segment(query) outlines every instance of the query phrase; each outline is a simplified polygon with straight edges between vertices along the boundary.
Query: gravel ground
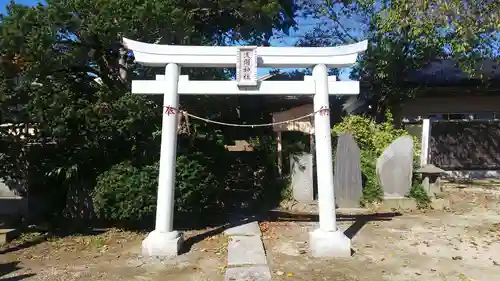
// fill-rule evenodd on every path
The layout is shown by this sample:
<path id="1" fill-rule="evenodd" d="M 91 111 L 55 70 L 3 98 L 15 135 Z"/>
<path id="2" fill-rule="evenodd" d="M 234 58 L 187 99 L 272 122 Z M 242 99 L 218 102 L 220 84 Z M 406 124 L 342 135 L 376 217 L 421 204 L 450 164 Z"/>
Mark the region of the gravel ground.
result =
<path id="1" fill-rule="evenodd" d="M 466 280 L 487 281 L 500 280 L 500 191 L 481 188 L 472 188 L 464 190 L 451 189 L 446 192 L 451 202 L 451 209 L 445 212 L 441 211 L 417 212 L 391 218 L 378 218 L 365 224 L 353 238 L 352 243 L 355 253 L 351 259 L 320 260 L 309 258 L 305 252 L 308 232 L 316 227 L 316 223 L 302 222 L 261 223 L 261 227 L 264 231 L 264 242 L 273 273 L 273 280 L 293 280 L 382 281 L 386 280 L 399 281 L 425 280 L 430 281 L 455 281 Z M 344 230 L 352 226 L 353 222 L 345 221 L 340 223 L 340 228 Z"/>
<path id="2" fill-rule="evenodd" d="M 500 190 L 479 188 L 454 189 L 447 190 L 447 196 L 451 201 L 451 210 L 441 211 L 415 212 L 401 216 L 380 218 L 369 221 L 365 224 L 339 220 L 340 228 L 353 230 L 359 228 L 352 241 L 355 252 L 352 258 L 327 260 L 314 259 L 307 257 L 307 233 L 317 225 L 313 222 L 261 222 L 265 246 L 274 280 L 290 280 L 382 281 L 386 280 L 399 281 L 425 280 L 430 281 L 457 281 L 466 280 L 487 281 L 500 280 Z M 222 280 L 227 260 L 227 238 L 220 234 L 206 238 L 202 235 L 212 229 L 186 232 L 189 242 L 196 241 L 189 252 L 174 259 L 160 261 L 139 257 L 140 244 L 145 234 L 112 229 L 102 234 L 85 236 L 70 236 L 62 238 L 49 238 L 40 233 L 23 234 L 20 238 L 0 248 L 0 281 L 24 280 L 29 281 L 85 281 L 96 280 L 117 281 L 142 280 L 211 281 Z"/>
<path id="3" fill-rule="evenodd" d="M 102 234 L 91 236 L 73 236 L 61 238 L 44 238 L 42 234 L 38 233 L 27 234 L 5 246 L 0 251 L 0 281 L 24 280 L 29 281 L 71 281 L 104 280 L 108 281 L 141 280 L 208 280 L 222 280 L 226 255 L 226 237 L 219 235 L 206 238 L 192 246 L 191 251 L 176 258 L 164 261 L 140 257 L 140 244 L 146 234 L 115 230 L 113 229 Z M 188 243 L 193 239 L 198 240 L 199 236 L 212 229 L 197 231 L 192 231 L 185 233 Z M 36 244 L 26 248 L 22 248 L 27 242 Z"/>

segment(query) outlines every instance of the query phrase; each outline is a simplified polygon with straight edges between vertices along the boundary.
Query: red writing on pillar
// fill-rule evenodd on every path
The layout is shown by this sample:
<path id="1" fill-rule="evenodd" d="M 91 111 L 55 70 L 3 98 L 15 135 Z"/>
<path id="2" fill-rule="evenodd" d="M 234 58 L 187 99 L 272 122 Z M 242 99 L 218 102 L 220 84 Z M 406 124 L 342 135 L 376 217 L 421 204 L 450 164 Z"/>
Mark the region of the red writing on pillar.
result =
<path id="1" fill-rule="evenodd" d="M 176 109 L 170 106 L 164 106 L 165 110 L 164 114 L 167 114 L 168 116 L 173 115 L 175 115 L 176 111 Z"/>
<path id="2" fill-rule="evenodd" d="M 329 115 L 329 110 L 326 106 L 322 106 L 319 111 L 319 114 L 322 116 Z"/>

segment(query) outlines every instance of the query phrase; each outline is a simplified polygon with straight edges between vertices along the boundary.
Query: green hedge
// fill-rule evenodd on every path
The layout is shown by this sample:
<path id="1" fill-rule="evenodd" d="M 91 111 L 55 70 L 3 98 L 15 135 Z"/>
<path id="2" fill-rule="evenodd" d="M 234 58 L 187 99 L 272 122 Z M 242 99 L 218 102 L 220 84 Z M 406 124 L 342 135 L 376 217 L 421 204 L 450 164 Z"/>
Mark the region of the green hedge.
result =
<path id="1" fill-rule="evenodd" d="M 122 162 L 99 176 L 93 195 L 93 199 L 97 215 L 101 219 L 107 221 L 135 222 L 144 221 L 151 221 L 155 214 L 156 207 L 159 163 L 138 167 L 134 166 L 131 162 Z M 214 164 L 200 153 L 177 156 L 175 200 L 175 210 L 177 215 L 188 214 L 195 218 L 207 211 L 215 211 L 221 207 L 221 189 L 222 185 L 217 179 L 215 173 L 209 170 Z"/>

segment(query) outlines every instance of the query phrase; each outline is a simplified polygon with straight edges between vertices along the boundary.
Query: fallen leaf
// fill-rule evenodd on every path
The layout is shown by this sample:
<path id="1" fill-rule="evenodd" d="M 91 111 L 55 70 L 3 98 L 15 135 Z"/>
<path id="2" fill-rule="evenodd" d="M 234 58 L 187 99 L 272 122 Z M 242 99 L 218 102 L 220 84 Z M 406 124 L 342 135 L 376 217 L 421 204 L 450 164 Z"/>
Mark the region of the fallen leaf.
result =
<path id="1" fill-rule="evenodd" d="M 292 277 L 294 275 L 292 273 L 288 273 L 287 275 L 288 277 Z"/>

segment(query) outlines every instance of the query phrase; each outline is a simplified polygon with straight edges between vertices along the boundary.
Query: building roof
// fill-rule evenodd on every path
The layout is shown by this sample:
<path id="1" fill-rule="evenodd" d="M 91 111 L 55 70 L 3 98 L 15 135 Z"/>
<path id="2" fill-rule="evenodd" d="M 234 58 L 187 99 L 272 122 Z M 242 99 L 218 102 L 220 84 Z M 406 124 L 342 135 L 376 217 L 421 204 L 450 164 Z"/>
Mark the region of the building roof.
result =
<path id="1" fill-rule="evenodd" d="M 493 82 L 500 82 L 500 58 L 496 60 L 493 59 L 483 60 L 477 63 L 476 67 L 477 71 L 477 77 L 472 77 L 459 68 L 454 60 L 449 59 L 432 62 L 425 68 L 415 71 L 407 81 L 411 84 L 422 84 L 430 86 L 461 86 L 474 85 L 480 83 L 481 80 L 479 76 L 480 75 Z"/>

